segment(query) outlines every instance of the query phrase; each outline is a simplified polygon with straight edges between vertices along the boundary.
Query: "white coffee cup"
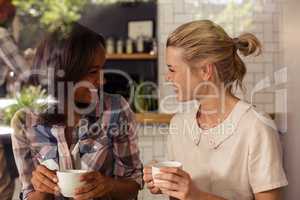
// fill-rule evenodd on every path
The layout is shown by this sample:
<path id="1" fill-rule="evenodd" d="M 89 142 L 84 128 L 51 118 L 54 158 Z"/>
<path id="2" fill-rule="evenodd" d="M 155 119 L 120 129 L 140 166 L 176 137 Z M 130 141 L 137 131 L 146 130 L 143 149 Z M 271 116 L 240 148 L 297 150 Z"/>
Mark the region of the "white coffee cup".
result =
<path id="1" fill-rule="evenodd" d="M 154 164 L 153 166 L 152 164 L 152 175 L 154 183 L 154 184 L 156 183 L 163 182 L 163 181 L 155 179 L 155 177 L 157 174 L 161 174 L 160 168 L 165 167 L 170 167 L 182 169 L 182 164 L 180 162 L 174 161 L 162 161 L 164 162 L 159 162 Z"/>
<path id="2" fill-rule="evenodd" d="M 60 189 L 60 193 L 65 197 L 75 197 L 75 189 L 76 189 L 84 185 L 85 183 L 86 182 L 81 182 L 80 179 L 81 175 L 88 172 L 87 170 L 64 170 L 62 171 L 57 171 L 58 185 Z"/>

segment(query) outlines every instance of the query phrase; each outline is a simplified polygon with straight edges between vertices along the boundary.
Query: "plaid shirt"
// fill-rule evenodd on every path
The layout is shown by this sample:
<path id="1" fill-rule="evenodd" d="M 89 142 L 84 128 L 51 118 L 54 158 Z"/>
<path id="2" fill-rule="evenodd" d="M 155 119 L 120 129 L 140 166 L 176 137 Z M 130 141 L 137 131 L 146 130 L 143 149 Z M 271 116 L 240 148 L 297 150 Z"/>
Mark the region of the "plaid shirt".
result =
<path id="1" fill-rule="evenodd" d="M 9 69 L 15 73 L 18 77 L 20 75 L 28 69 L 28 65 L 21 55 L 20 54 L 16 45 L 11 35 L 7 30 L 6 28 L 0 27 L 0 85 L 2 85 L 5 81 Z"/>
<path id="2" fill-rule="evenodd" d="M 22 183 L 23 199 L 27 199 L 30 192 L 34 191 L 31 181 L 32 173 L 36 166 L 43 161 L 51 159 L 58 164 L 60 169 L 84 169 L 101 172 L 101 174 L 119 179 L 130 179 L 136 181 L 142 189 L 142 164 L 139 157 L 138 140 L 136 132 L 136 124 L 134 120 L 134 116 L 125 99 L 116 95 L 104 94 L 103 113 L 98 109 L 102 106 L 97 106 L 95 111 L 87 115 L 83 116 L 80 124 L 75 130 L 73 134 L 73 140 L 69 150 L 64 132 L 65 127 L 55 125 L 50 127 L 37 123 L 37 115 L 30 111 L 19 111 L 12 120 L 12 126 L 14 130 L 12 137 L 13 150 L 20 177 Z M 118 115 L 111 114 L 114 109 L 113 102 L 118 102 L 120 111 Z M 97 131 L 91 131 L 98 128 L 94 125 L 100 125 L 101 128 Z M 112 129 L 111 124 L 117 125 Z M 56 197 L 56 199 L 64 199 L 61 197 Z M 118 117 L 114 119 L 113 115 Z"/>
<path id="3" fill-rule="evenodd" d="M 5 155 L 5 151 L 4 147 L 1 142 L 1 139 L 0 142 L 0 163 L 1 161 L 0 170 L 0 188 L 1 200 L 10 200 L 12 199 L 14 187 L 13 186 L 13 181 L 12 181 L 10 176 L 9 175 L 7 165 L 7 159 Z"/>

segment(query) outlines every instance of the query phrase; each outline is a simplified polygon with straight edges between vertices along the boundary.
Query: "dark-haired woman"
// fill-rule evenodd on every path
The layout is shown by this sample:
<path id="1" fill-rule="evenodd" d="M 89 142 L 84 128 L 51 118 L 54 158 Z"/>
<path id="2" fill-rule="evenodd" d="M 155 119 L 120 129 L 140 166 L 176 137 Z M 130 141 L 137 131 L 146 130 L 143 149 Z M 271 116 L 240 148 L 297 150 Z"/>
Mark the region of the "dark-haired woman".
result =
<path id="1" fill-rule="evenodd" d="M 139 190 L 142 186 L 142 164 L 140 160 L 133 114 L 127 103 L 121 96 L 107 94 L 100 91 L 104 82 L 102 69 L 105 61 L 105 51 L 103 38 L 87 28 L 76 23 L 69 33 L 63 33 L 59 30 L 52 33 L 39 45 L 34 62 L 32 80 L 36 83 L 44 83 L 47 79 L 48 93 L 54 98 L 55 102 L 42 112 L 36 112 L 29 109 L 23 109 L 16 114 L 12 121 L 14 132 L 12 136 L 13 148 L 16 162 L 19 172 L 22 185 L 22 198 L 31 200 L 40 199 L 62 199 L 57 184 L 55 169 L 84 169 L 91 171 L 82 176 L 82 181 L 87 182 L 84 186 L 76 190 L 76 199 L 132 199 L 136 197 Z"/>

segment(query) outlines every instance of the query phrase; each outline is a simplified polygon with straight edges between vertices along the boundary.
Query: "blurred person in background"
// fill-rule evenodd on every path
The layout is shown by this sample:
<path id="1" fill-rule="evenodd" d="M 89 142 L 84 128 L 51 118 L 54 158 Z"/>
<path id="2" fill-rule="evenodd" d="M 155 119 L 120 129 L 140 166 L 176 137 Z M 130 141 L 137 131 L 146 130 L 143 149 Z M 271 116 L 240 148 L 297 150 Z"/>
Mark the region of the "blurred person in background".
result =
<path id="1" fill-rule="evenodd" d="M 11 30 L 12 23 L 16 12 L 16 8 L 12 4 L 10 0 L 0 0 L 0 97 L 4 97 L 8 93 L 7 89 L 9 84 L 15 82 L 15 81 L 20 82 L 22 77 L 24 73 L 28 68 L 28 64 L 27 63 L 20 52 L 16 43 L 12 35 Z"/>
<path id="2" fill-rule="evenodd" d="M 10 28 L 12 24 L 13 19 L 15 15 L 16 9 L 9 0 L 0 0 L 0 97 L 4 97 L 7 93 L 7 84 L 9 76 L 15 75 L 19 76 L 27 67 L 27 63 L 20 54 L 17 46 L 10 32 Z M 7 168 L 7 159 L 6 161 L 4 146 L 0 140 L 0 188 L 1 200 L 11 200 L 13 195 L 14 189 L 14 184 L 9 172 Z M 11 76 L 9 80 L 13 80 Z"/>

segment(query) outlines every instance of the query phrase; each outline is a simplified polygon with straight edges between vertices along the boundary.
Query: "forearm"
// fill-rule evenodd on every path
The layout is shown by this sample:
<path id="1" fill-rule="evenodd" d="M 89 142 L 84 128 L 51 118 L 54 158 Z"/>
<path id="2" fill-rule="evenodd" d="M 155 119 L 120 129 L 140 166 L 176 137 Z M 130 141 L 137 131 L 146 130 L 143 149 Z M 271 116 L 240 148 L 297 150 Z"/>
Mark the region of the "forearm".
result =
<path id="1" fill-rule="evenodd" d="M 196 196 L 198 197 L 195 197 L 195 200 L 227 200 L 223 198 L 222 197 L 216 196 L 215 195 L 204 192 L 198 192 L 200 193 Z M 168 198 L 171 200 L 179 200 L 173 197 Z"/>
<path id="2" fill-rule="evenodd" d="M 221 197 L 208 193 L 204 192 L 200 192 L 200 196 L 199 200 L 227 200 L 225 198 Z"/>
<path id="3" fill-rule="evenodd" d="M 54 198 L 55 197 L 51 194 L 38 192 L 39 191 L 33 191 L 35 192 L 31 192 L 29 195 L 28 200 L 53 200 Z"/>
<path id="4" fill-rule="evenodd" d="M 110 195 L 111 198 L 115 200 L 126 200 L 135 198 L 138 194 L 139 186 L 135 181 L 131 180 L 127 180 L 111 179 L 112 186 L 112 190 L 109 195 Z"/>

